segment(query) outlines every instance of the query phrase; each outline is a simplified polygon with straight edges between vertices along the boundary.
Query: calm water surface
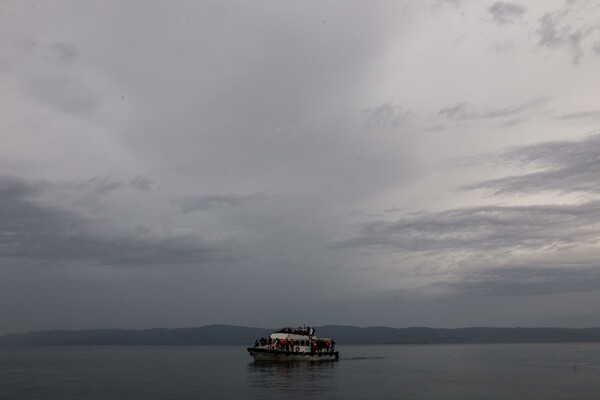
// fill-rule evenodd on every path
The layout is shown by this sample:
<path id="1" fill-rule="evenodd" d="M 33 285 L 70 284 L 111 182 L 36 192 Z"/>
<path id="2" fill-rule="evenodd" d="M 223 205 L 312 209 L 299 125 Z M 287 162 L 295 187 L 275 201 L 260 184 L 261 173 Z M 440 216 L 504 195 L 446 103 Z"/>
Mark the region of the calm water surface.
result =
<path id="1" fill-rule="evenodd" d="M 414 345 L 339 346 L 340 358 L 339 362 L 254 363 L 242 346 L 46 346 L 23 347 L 0 346 L 0 399 L 186 399 L 235 398 L 262 399 L 289 398 L 356 399 L 373 398 L 406 399 L 600 399 L 600 344 L 525 344 L 521 345 Z"/>

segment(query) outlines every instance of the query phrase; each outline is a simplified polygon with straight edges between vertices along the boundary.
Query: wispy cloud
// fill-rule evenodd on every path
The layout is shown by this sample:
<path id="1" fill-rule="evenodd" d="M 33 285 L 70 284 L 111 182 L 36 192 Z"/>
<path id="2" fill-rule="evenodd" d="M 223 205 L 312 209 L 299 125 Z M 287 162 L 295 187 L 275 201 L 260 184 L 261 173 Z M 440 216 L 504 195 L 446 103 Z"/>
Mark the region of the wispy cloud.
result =
<path id="1" fill-rule="evenodd" d="M 507 24 L 514 23 L 515 21 L 523 16 L 526 10 L 526 8 L 516 3 L 511 3 L 498 1 L 488 8 L 488 12 L 492 15 L 496 23 L 501 24 Z"/>
<path id="2" fill-rule="evenodd" d="M 588 192 L 600 195 L 600 179 L 598 179 L 600 168 L 600 135 L 594 135 L 578 141 L 566 141 L 548 142 L 527 146 L 520 147 L 500 154 L 498 158 L 505 162 L 510 162 L 522 166 L 534 166 L 543 170 L 534 172 L 483 181 L 461 187 L 462 190 L 487 189 L 497 194 L 504 193 L 529 193 L 541 191 L 555 191 L 563 193 L 578 192 Z"/>
<path id="3" fill-rule="evenodd" d="M 364 125 L 369 129 L 391 129 L 396 128 L 402 125 L 409 114 L 409 111 L 404 109 L 399 106 L 392 103 L 386 103 L 374 108 L 368 108 L 361 110 L 365 116 L 365 120 Z"/>
<path id="4" fill-rule="evenodd" d="M 534 265 L 504 265 L 482 270 L 459 274 L 455 278 L 445 282 L 436 283 L 435 286 L 440 286 L 453 291 L 468 295 L 480 296 L 537 295 L 544 294 L 595 291 L 600 287 L 600 264 L 589 263 L 584 265 L 576 264 L 551 264 L 546 266 Z"/>
<path id="5" fill-rule="evenodd" d="M 473 110 L 471 106 L 466 103 L 459 103 L 454 105 L 446 107 L 438 111 L 438 116 L 446 118 L 446 119 L 458 121 L 477 118 L 478 114 Z"/>
<path id="6" fill-rule="evenodd" d="M 546 13 L 540 20 L 540 26 L 537 32 L 540 37 L 537 45 L 552 48 L 567 48 L 571 54 L 573 64 L 578 64 L 583 54 L 581 47 L 582 32 L 573 28 L 568 25 L 561 25 L 567 13 L 565 12 L 557 12 L 555 13 Z"/>
<path id="7" fill-rule="evenodd" d="M 435 213 L 423 213 L 419 215 L 403 217 L 395 221 L 375 221 L 363 225 L 357 237 L 337 243 L 337 247 L 379 247 L 406 252 L 419 252 L 432 253 L 454 251 L 479 252 L 484 251 L 531 250 L 559 246 L 566 246 L 583 241 L 595 241 L 600 239 L 600 202 L 591 202 L 578 205 L 495 206 L 484 206 L 453 209 Z"/>
<path id="8" fill-rule="evenodd" d="M 94 92 L 91 87 L 82 81 L 76 79 L 69 75 L 61 76 L 38 76 L 30 79 L 24 83 L 24 87 L 30 96 L 41 104 L 61 112 L 80 117 L 88 117 L 98 110 L 101 105 L 100 99 Z"/>
<path id="9" fill-rule="evenodd" d="M 550 99 L 547 97 L 537 97 L 523 103 L 515 105 L 485 110 L 479 110 L 474 106 L 468 103 L 463 102 L 448 106 L 438 111 L 437 115 L 438 119 L 449 121 L 456 123 L 467 121 L 471 121 L 497 119 L 499 120 L 511 118 L 510 122 L 527 120 L 531 114 L 545 105 Z"/>
<path id="10" fill-rule="evenodd" d="M 435 271 L 440 275 L 424 285 L 422 290 L 473 296 L 504 296 L 561 293 L 597 290 L 600 285 L 600 271 L 597 260 L 600 237 L 600 199 L 572 204 L 492 205 L 455 208 L 436 212 L 409 213 L 394 209 L 395 215 L 362 224 L 354 236 L 334 244 L 338 248 L 373 249 L 382 252 L 402 254 L 407 267 Z M 548 142 L 515 148 L 496 155 L 493 161 L 537 168 L 536 172 L 484 181 L 462 187 L 461 190 L 491 189 L 496 193 L 528 193 L 544 190 L 551 190 L 565 193 L 583 191 L 590 195 L 600 194 L 600 155 L 600 135 L 593 135 L 580 140 Z"/>
<path id="11" fill-rule="evenodd" d="M 180 198 L 176 201 L 184 213 L 189 213 L 197 211 L 204 211 L 240 207 L 247 204 L 267 199 L 268 196 L 258 193 L 245 195 L 234 194 L 220 195 L 194 196 L 189 196 Z"/>
<path id="12" fill-rule="evenodd" d="M 494 109 L 481 113 L 480 118 L 484 119 L 493 118 L 498 118 L 515 116 L 517 114 L 522 114 L 526 112 L 538 109 L 544 105 L 550 100 L 546 97 L 538 97 L 524 103 L 520 104 L 516 106 Z"/>
<path id="13" fill-rule="evenodd" d="M 573 65 L 579 63 L 584 54 L 584 42 L 595 32 L 600 28 L 597 18 L 594 18 L 594 12 L 586 7 L 581 8 L 569 6 L 564 9 L 546 13 L 539 19 L 539 27 L 536 33 L 539 37 L 537 45 L 543 47 L 554 49 L 566 49 L 570 54 Z M 595 44 L 591 50 L 595 52 Z"/>
<path id="14" fill-rule="evenodd" d="M 591 110 L 587 111 L 573 113 L 563 114 L 557 118 L 564 120 L 582 120 L 593 121 L 600 120 L 600 110 Z"/>
<path id="15" fill-rule="evenodd" d="M 76 58 L 79 54 L 79 50 L 73 45 L 68 43 L 60 42 L 55 42 L 50 45 L 50 48 L 58 53 L 58 54 L 62 60 L 67 62 L 72 60 Z"/>
<path id="16" fill-rule="evenodd" d="M 155 184 L 151 179 L 144 175 L 138 175 L 129 182 L 130 186 L 135 188 L 140 191 L 144 192 L 148 192 L 152 190 L 155 186 Z"/>

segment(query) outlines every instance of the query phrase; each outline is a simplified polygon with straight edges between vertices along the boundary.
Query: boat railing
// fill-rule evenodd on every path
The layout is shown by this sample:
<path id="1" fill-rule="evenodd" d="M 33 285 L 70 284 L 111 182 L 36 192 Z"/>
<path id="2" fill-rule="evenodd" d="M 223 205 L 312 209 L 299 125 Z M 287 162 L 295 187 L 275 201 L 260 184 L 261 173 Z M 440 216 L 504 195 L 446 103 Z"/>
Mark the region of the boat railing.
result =
<path id="1" fill-rule="evenodd" d="M 295 349 L 304 349 L 308 348 L 311 353 L 326 354 L 335 352 L 335 341 L 328 339 L 315 339 L 304 345 L 300 345 L 299 343 L 283 341 L 278 339 L 274 340 L 261 339 L 260 343 L 257 339 L 253 348 L 262 349 L 284 351 L 298 351 Z"/>

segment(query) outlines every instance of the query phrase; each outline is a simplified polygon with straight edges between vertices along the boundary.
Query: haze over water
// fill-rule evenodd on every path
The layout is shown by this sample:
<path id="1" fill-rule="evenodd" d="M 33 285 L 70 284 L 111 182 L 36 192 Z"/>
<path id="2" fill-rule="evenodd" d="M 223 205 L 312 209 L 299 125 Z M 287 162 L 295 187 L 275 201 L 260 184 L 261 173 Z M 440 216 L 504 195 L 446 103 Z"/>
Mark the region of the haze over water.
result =
<path id="1" fill-rule="evenodd" d="M 65 400 L 72 399 L 204 399 L 219 398 L 278 399 L 282 398 L 355 399 L 375 398 L 414 399 L 541 399 L 548 400 L 571 399 L 597 399 L 600 392 L 600 344 L 513 344 L 507 345 L 395 345 L 339 346 L 341 357 L 339 362 L 254 363 L 243 346 L 56 346 L 0 347 L 0 398 L 14 399 Z"/>

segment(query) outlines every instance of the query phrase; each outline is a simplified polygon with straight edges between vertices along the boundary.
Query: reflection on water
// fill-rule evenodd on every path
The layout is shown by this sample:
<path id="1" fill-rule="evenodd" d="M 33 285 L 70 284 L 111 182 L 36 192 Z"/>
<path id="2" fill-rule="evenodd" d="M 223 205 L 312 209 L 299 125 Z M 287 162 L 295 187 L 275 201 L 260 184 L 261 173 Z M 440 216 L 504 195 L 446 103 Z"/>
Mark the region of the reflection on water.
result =
<path id="1" fill-rule="evenodd" d="M 275 362 L 261 361 L 248 364 L 248 373 L 249 385 L 254 388 L 261 389 L 259 388 L 281 391 L 287 393 L 295 393 L 301 395 L 322 394 L 336 390 L 335 389 L 334 371 L 338 362 L 334 361 L 309 362 L 305 361 Z"/>

